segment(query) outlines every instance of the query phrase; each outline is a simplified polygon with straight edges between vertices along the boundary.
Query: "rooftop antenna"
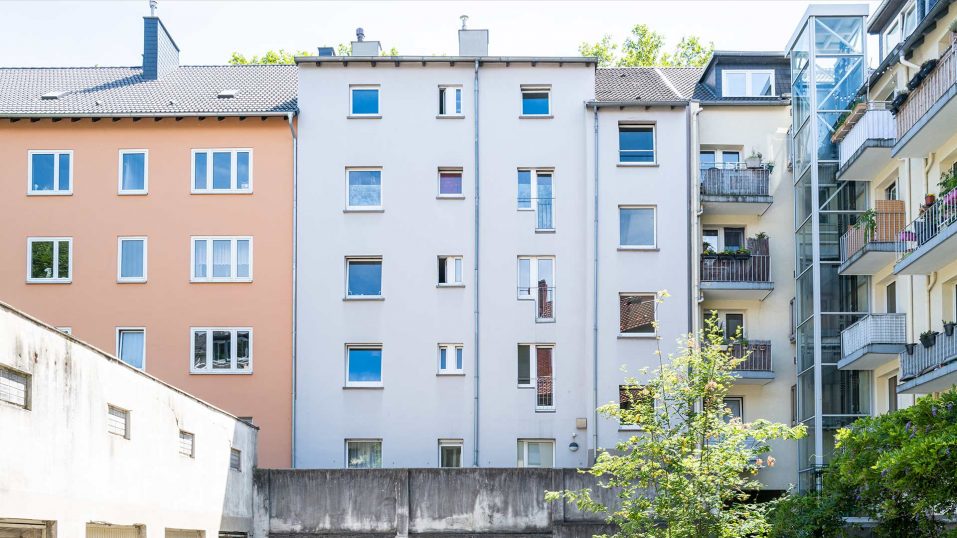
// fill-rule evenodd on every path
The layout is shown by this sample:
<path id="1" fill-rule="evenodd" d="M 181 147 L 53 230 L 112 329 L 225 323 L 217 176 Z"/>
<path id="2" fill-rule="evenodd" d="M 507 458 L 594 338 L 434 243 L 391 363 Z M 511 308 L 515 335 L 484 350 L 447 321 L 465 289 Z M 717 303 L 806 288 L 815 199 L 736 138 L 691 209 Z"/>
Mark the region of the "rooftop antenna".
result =
<path id="1" fill-rule="evenodd" d="M 470 16 L 466 15 L 462 15 L 459 17 L 462 22 L 462 26 L 461 29 L 464 30 L 467 28 L 467 22 Z"/>
<path id="2" fill-rule="evenodd" d="M 150 14 L 151 18 L 155 16 L 155 12 L 158 7 L 158 0 L 149 0 Z"/>
<path id="3" fill-rule="evenodd" d="M 360 42 L 364 41 L 365 34 L 363 28 L 360 27 L 356 29 L 357 42 L 358 41 Z"/>

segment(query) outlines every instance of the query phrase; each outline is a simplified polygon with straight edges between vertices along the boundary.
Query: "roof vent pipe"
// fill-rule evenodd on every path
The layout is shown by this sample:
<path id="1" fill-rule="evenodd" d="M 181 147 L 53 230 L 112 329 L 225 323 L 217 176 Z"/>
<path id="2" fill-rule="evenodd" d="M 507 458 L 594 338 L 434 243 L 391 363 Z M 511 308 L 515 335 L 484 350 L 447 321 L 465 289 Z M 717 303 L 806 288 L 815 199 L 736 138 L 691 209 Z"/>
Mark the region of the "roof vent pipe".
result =
<path id="1" fill-rule="evenodd" d="M 365 36 L 363 28 L 360 27 L 356 29 L 356 31 L 357 41 L 361 42 L 364 41 Z"/>

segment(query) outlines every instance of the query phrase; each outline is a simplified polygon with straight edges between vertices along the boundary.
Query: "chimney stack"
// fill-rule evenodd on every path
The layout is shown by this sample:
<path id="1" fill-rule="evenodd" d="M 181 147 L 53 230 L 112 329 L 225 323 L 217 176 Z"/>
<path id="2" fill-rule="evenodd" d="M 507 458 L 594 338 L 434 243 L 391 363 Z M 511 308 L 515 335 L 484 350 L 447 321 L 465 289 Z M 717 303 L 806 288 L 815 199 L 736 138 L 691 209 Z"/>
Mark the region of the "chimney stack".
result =
<path id="1" fill-rule="evenodd" d="M 468 15 L 462 15 L 460 18 L 462 22 L 461 29 L 458 30 L 459 46 L 459 56 L 474 57 L 483 57 L 488 56 L 488 50 L 489 34 L 488 30 L 475 30 L 467 28 Z"/>
<path id="2" fill-rule="evenodd" d="M 380 41 L 365 41 L 365 35 L 364 31 L 361 27 L 356 29 L 356 41 L 351 42 L 351 56 L 379 56 L 381 51 Z"/>
<path id="3" fill-rule="evenodd" d="M 169 33 L 159 18 L 155 16 L 145 16 L 144 21 L 143 77 L 148 80 L 156 80 L 179 67 L 179 50 Z M 151 5 L 151 10 L 156 8 Z"/>

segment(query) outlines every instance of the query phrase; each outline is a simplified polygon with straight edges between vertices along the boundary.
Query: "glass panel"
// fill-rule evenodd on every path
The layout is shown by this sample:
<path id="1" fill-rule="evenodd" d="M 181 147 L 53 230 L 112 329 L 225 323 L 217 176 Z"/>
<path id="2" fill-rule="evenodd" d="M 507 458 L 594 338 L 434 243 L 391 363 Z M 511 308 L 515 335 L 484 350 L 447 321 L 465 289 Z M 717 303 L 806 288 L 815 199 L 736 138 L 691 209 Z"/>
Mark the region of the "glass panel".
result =
<path id="1" fill-rule="evenodd" d="M 357 260 L 353 260 L 348 262 L 348 296 L 377 296 L 381 295 L 381 272 L 382 266 L 381 261 L 367 260 L 369 261 Z"/>
<path id="2" fill-rule="evenodd" d="M 439 115 L 446 115 L 446 98 L 447 88 L 441 87 L 439 89 Z"/>
<path id="3" fill-rule="evenodd" d="M 796 224 L 805 222 L 811 214 L 813 207 L 812 195 L 813 191 L 812 186 L 811 170 L 808 168 L 797 183 L 795 187 L 795 212 Z"/>
<path id="4" fill-rule="evenodd" d="M 140 191 L 145 189 L 145 159 L 146 157 L 144 153 L 124 153 L 122 156 L 122 190 L 127 191 Z"/>
<path id="5" fill-rule="evenodd" d="M 231 275 L 231 240 L 212 240 L 213 245 L 212 276 L 216 278 L 229 278 Z"/>
<path id="6" fill-rule="evenodd" d="M 541 447 L 539 443 L 531 442 L 527 442 L 527 454 L 526 467 L 542 467 L 542 462 Z"/>
<path id="7" fill-rule="evenodd" d="M 358 469 L 381 468 L 381 442 L 375 441 L 351 441 L 347 443 L 347 460 L 348 468 Z"/>
<path id="8" fill-rule="evenodd" d="M 838 370 L 836 366 L 828 365 L 822 365 L 822 386 L 823 414 L 846 415 L 870 415 L 870 380 L 871 372 L 862 370 Z"/>
<path id="9" fill-rule="evenodd" d="M 207 278 L 207 241 L 203 240 L 196 240 L 194 243 L 194 277 L 199 278 Z"/>
<path id="10" fill-rule="evenodd" d="M 119 351 L 120 359 L 130 365 L 137 368 L 143 368 L 144 355 L 145 351 L 145 332 L 136 330 L 124 330 L 120 332 Z"/>
<path id="11" fill-rule="evenodd" d="M 797 357 L 798 371 L 802 372 L 813 366 L 814 362 L 814 348 L 813 329 L 814 325 L 813 320 L 809 319 L 796 329 Z"/>
<path id="12" fill-rule="evenodd" d="M 518 170 L 518 209 L 531 209 L 531 200 L 532 196 L 531 187 L 531 171 L 525 170 Z"/>
<path id="13" fill-rule="evenodd" d="M 456 370 L 463 370 L 463 347 L 455 347 L 456 363 Z"/>
<path id="14" fill-rule="evenodd" d="M 810 108 L 808 86 L 809 69 L 804 69 L 797 77 L 792 87 L 793 95 L 793 107 L 794 125 L 801 126 L 809 118 L 810 112 Z"/>
<path id="15" fill-rule="evenodd" d="M 250 275 L 250 240 L 237 240 L 236 244 L 237 246 L 237 272 L 236 276 L 240 278 L 248 278 Z"/>
<path id="16" fill-rule="evenodd" d="M 207 187 L 207 164 L 208 154 L 204 152 L 199 152 L 194 155 L 194 189 L 199 190 L 205 190 Z"/>
<path id="17" fill-rule="evenodd" d="M 709 169 L 714 167 L 715 163 L 715 151 L 701 151 L 699 155 L 700 167 L 702 169 Z"/>
<path id="18" fill-rule="evenodd" d="M 863 62 L 861 57 L 857 56 L 850 57 L 818 57 L 815 61 L 816 86 L 817 104 L 818 110 L 835 110 L 839 111 L 848 109 L 850 104 L 855 98 L 863 82 Z"/>
<path id="19" fill-rule="evenodd" d="M 207 336 L 207 331 L 194 331 L 193 336 L 193 365 L 194 369 L 203 369 L 207 367 L 207 354 L 206 350 Z"/>
<path id="20" fill-rule="evenodd" d="M 744 318 L 743 314 L 735 313 L 730 313 L 725 315 L 725 338 L 741 338 L 745 336 L 744 329 Z"/>
<path id="21" fill-rule="evenodd" d="M 381 206 L 381 171 L 375 170 L 351 170 L 348 175 L 349 187 L 349 206 L 357 206 L 376 207 Z"/>
<path id="22" fill-rule="evenodd" d="M 518 345 L 518 376 L 517 383 L 520 385 L 527 385 L 531 384 L 531 369 L 530 356 L 530 346 L 526 345 Z"/>
<path id="23" fill-rule="evenodd" d="M 816 17 L 815 36 L 814 48 L 817 54 L 862 54 L 862 29 L 863 17 Z"/>
<path id="24" fill-rule="evenodd" d="M 440 189 L 439 193 L 443 195 L 460 195 L 463 193 L 462 188 L 462 172 L 440 172 Z"/>
<path id="25" fill-rule="evenodd" d="M 798 376 L 798 381 L 802 397 L 800 398 L 801 402 L 800 407 L 800 420 L 811 419 L 814 415 L 814 370 L 810 369 Z"/>
<path id="26" fill-rule="evenodd" d="M 250 177 L 249 160 L 250 156 L 249 152 L 243 151 L 236 153 L 237 159 L 237 189 L 249 189 L 249 175 Z"/>
<path id="27" fill-rule="evenodd" d="M 59 241 L 57 250 L 58 262 L 57 278 L 64 279 L 70 278 L 70 241 Z"/>
<path id="28" fill-rule="evenodd" d="M 539 172 L 536 177 L 537 191 L 537 221 L 536 228 L 540 230 L 550 230 L 554 228 L 552 209 L 552 183 L 553 179 L 551 173 L 545 173 Z"/>
<path id="29" fill-rule="evenodd" d="M 750 96 L 773 96 L 772 85 L 773 74 L 766 72 L 752 72 L 751 77 Z"/>
<path id="30" fill-rule="evenodd" d="M 654 150 L 654 129 L 650 126 L 637 126 L 619 125 L 619 146 L 620 154 L 619 161 L 625 163 L 653 163 L 655 159 Z"/>
<path id="31" fill-rule="evenodd" d="M 121 267 L 120 276 L 124 278 L 142 278 L 144 275 L 144 240 L 132 240 L 128 239 L 121 241 Z"/>
<path id="32" fill-rule="evenodd" d="M 54 190 L 54 154 L 34 154 L 31 156 L 32 164 L 32 179 L 31 177 L 32 190 L 37 191 L 50 191 Z"/>
<path id="33" fill-rule="evenodd" d="M 822 312 L 843 313 L 868 313 L 868 277 L 863 275 L 838 275 L 838 264 L 821 264 L 821 306 Z"/>
<path id="34" fill-rule="evenodd" d="M 462 114 L 462 88 L 455 88 L 455 114 Z"/>
<path id="35" fill-rule="evenodd" d="M 542 91 L 523 91 L 522 96 L 522 115 L 549 115 L 549 93 Z"/>
<path id="36" fill-rule="evenodd" d="M 379 89 L 364 89 L 356 88 L 352 90 L 352 114 L 360 115 L 361 114 L 368 114 L 375 115 L 379 113 Z"/>
<path id="37" fill-rule="evenodd" d="M 703 235 L 703 250 L 709 250 L 716 251 L 719 245 L 718 236 L 718 230 L 703 230 L 702 237 Z"/>
<path id="38" fill-rule="evenodd" d="M 548 287 L 552 287 L 554 285 L 553 278 L 553 270 L 554 260 L 547 258 L 541 258 L 537 260 L 538 278 L 538 283 L 540 286 L 543 284 Z"/>
<path id="39" fill-rule="evenodd" d="M 36 241 L 31 243 L 31 278 L 38 279 L 46 278 L 47 279 L 54 278 L 54 256 L 53 252 L 54 248 L 54 242 L 50 241 Z"/>
<path id="40" fill-rule="evenodd" d="M 654 326 L 655 316 L 655 296 L 651 295 L 620 295 L 620 332 L 623 334 L 654 334 L 655 330 Z"/>
<path id="41" fill-rule="evenodd" d="M 797 40 L 796 40 L 790 55 L 791 61 L 791 69 L 792 77 L 803 69 L 808 64 L 809 52 L 809 31 L 807 26 L 805 26 Z"/>
<path id="42" fill-rule="evenodd" d="M 213 182 L 212 189 L 226 190 L 231 188 L 232 162 L 232 154 L 229 152 L 213 152 Z"/>
<path id="43" fill-rule="evenodd" d="M 62 191 L 67 191 L 70 189 L 71 171 L 70 154 L 60 154 L 58 157 L 59 161 L 58 182 L 58 189 Z"/>
<path id="44" fill-rule="evenodd" d="M 454 278 L 455 283 L 462 283 L 463 261 L 461 258 L 456 258 L 454 261 L 454 272 L 455 280 Z"/>
<path id="45" fill-rule="evenodd" d="M 236 368 L 239 370 L 244 370 L 249 367 L 250 347 L 250 333 L 247 331 L 237 331 L 236 335 L 237 339 L 237 344 L 236 357 L 237 355 Z"/>
<path id="46" fill-rule="evenodd" d="M 519 276 L 518 274 L 519 295 L 527 296 L 531 294 L 531 281 L 530 270 L 531 260 L 526 258 L 518 260 Z"/>
<path id="47" fill-rule="evenodd" d="M 741 249 L 745 247 L 745 233 L 744 228 L 724 228 L 724 249 L 733 251 Z"/>
<path id="48" fill-rule="evenodd" d="M 620 244 L 623 246 L 655 246 L 654 227 L 654 208 L 620 208 Z"/>
<path id="49" fill-rule="evenodd" d="M 740 162 L 740 153 L 736 151 L 722 151 L 721 158 L 723 164 L 732 164 Z"/>
<path id="50" fill-rule="evenodd" d="M 447 348 L 443 346 L 439 350 L 440 356 L 439 358 L 440 362 L 439 366 L 440 370 L 448 370 L 447 359 Z"/>
<path id="51" fill-rule="evenodd" d="M 440 447 L 440 466 L 444 468 L 457 468 L 462 466 L 461 462 L 462 448 L 461 446 L 451 445 L 444 445 Z"/>
<path id="52" fill-rule="evenodd" d="M 725 398 L 723 401 L 725 408 L 730 409 L 730 416 L 726 417 L 729 420 L 733 418 L 743 419 L 743 402 L 741 398 Z"/>
<path id="53" fill-rule="evenodd" d="M 798 323 L 801 323 L 812 315 L 814 311 L 813 298 L 813 270 L 806 270 L 798 279 L 797 284 L 798 292 L 797 296 L 798 300 Z"/>
<path id="54" fill-rule="evenodd" d="M 348 352 L 349 357 L 348 372 L 348 381 L 353 382 L 381 382 L 382 378 L 381 367 L 382 349 L 372 349 L 350 348 Z"/>
<path id="55" fill-rule="evenodd" d="M 231 360 L 231 347 L 232 335 L 231 331 L 226 331 L 216 330 L 212 332 L 212 369 L 229 369 L 232 367 Z"/>
<path id="56" fill-rule="evenodd" d="M 725 72 L 723 80 L 723 88 L 722 90 L 723 96 L 730 97 L 738 97 L 747 96 L 747 73 L 741 72 Z"/>

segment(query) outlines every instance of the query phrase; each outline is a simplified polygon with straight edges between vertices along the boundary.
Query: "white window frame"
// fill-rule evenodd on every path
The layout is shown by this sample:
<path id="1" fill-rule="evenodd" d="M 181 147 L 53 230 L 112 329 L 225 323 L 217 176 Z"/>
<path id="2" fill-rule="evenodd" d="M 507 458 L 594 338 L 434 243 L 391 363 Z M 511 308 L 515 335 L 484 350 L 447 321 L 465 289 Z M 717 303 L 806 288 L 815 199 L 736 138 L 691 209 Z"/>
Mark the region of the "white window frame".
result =
<path id="1" fill-rule="evenodd" d="M 192 433 L 185 430 L 179 430 L 179 454 L 187 457 L 191 459 L 195 459 L 195 434 Z M 188 451 L 184 450 L 187 446 L 183 443 L 188 440 L 188 444 Z"/>
<path id="2" fill-rule="evenodd" d="M 254 368 L 254 332 L 252 327 L 189 327 L 189 373 L 207 375 L 252 375 Z M 214 369 L 211 353 L 213 335 L 213 331 L 230 331 L 230 369 Z M 196 369 L 194 360 L 195 356 L 195 344 L 194 333 L 204 331 L 206 335 L 206 367 Z M 238 332 L 248 332 L 249 347 L 248 367 L 244 369 L 237 369 L 238 359 Z"/>
<path id="3" fill-rule="evenodd" d="M 722 71 L 722 97 L 741 97 L 766 98 L 777 97 L 775 81 L 775 71 L 766 69 L 726 69 Z M 771 85 L 771 95 L 767 96 L 753 94 L 752 77 L 755 74 L 769 74 Z M 730 74 L 745 74 L 745 95 L 729 95 L 727 92 L 727 76 Z"/>
<path id="4" fill-rule="evenodd" d="M 543 231 L 552 232 L 556 229 L 555 220 L 556 222 L 555 199 L 556 176 L 554 168 L 535 168 L 521 167 L 516 170 L 516 191 L 518 186 L 518 173 L 523 172 L 530 172 L 530 188 L 529 207 L 522 207 L 520 198 L 516 192 L 516 206 L 518 211 L 525 211 L 535 213 L 535 221 L 536 231 Z M 552 228 L 538 228 L 539 219 L 538 212 L 539 207 L 538 202 L 538 178 L 539 174 L 550 176 L 552 181 L 551 216 Z"/>
<path id="5" fill-rule="evenodd" d="M 346 212 L 380 212 L 384 211 L 384 191 L 385 175 L 382 167 L 346 167 L 344 180 L 345 202 Z M 376 171 L 380 173 L 379 195 L 380 201 L 378 206 L 371 206 L 359 205 L 355 206 L 350 204 L 349 181 L 349 176 L 352 171 L 358 172 L 371 171 Z"/>
<path id="6" fill-rule="evenodd" d="M 460 167 L 439 167 L 437 171 L 436 180 L 437 198 L 442 199 L 465 199 L 464 184 L 464 170 Z M 457 173 L 460 177 L 460 183 L 462 187 L 462 192 L 455 194 L 446 194 L 441 192 L 441 177 L 443 173 Z"/>
<path id="7" fill-rule="evenodd" d="M 445 273 L 447 282 L 440 282 L 438 273 L 436 279 L 438 287 L 464 287 L 464 257 L 460 255 L 440 255 L 437 260 L 442 261 L 444 257 L 445 268 Z M 456 276 L 460 277 L 456 280 Z"/>
<path id="8" fill-rule="evenodd" d="M 900 13 L 901 29 L 902 29 L 901 36 L 902 41 L 908 38 L 911 33 L 915 30 L 920 21 L 917 19 L 917 7 L 916 2 L 912 2 L 904 8 Z M 910 14 L 914 15 L 913 23 L 913 27 L 909 28 L 907 26 L 907 19 Z"/>
<path id="9" fill-rule="evenodd" d="M 124 439 L 129 440 L 131 437 L 131 415 L 130 410 L 112 404 L 108 404 L 107 415 L 107 432 L 110 434 L 122 437 Z M 110 428 L 110 421 L 112 416 L 118 416 L 111 412 L 115 410 L 123 414 L 124 422 L 124 431 L 122 434 Z"/>
<path id="10" fill-rule="evenodd" d="M 384 299 L 384 262 L 382 256 L 346 256 L 345 261 L 344 300 L 380 300 Z M 379 262 L 380 266 L 380 294 L 376 295 L 351 295 L 349 291 L 350 262 L 364 262 Z"/>
<path id="11" fill-rule="evenodd" d="M 553 114 L 553 110 L 551 96 L 551 85 L 538 85 L 532 84 L 524 85 L 524 84 L 520 86 L 520 118 L 550 118 Z M 543 93 L 547 94 L 547 99 L 548 109 L 546 113 L 542 114 L 526 114 L 524 111 L 524 95 L 527 93 Z"/>
<path id="12" fill-rule="evenodd" d="M 657 206 L 653 205 L 619 205 L 619 244 L 618 248 L 621 250 L 657 250 Z M 621 230 L 621 217 L 623 208 L 624 210 L 633 209 L 650 209 L 652 212 L 653 220 L 652 224 L 653 240 L 651 245 L 627 245 L 622 243 Z"/>
<path id="13" fill-rule="evenodd" d="M 658 300 L 658 295 L 654 292 L 619 292 L 619 329 L 618 338 L 657 338 L 658 334 L 658 327 L 653 327 L 653 332 L 643 333 L 625 333 L 621 332 L 620 303 L 622 297 L 627 297 L 646 296 L 652 298 L 654 309 L 654 315 L 653 322 L 658 322 L 657 310 L 659 305 Z"/>
<path id="14" fill-rule="evenodd" d="M 242 282 L 252 282 L 254 274 L 254 244 L 252 236 L 190 236 L 190 282 L 197 283 Z M 213 277 L 213 244 L 214 240 L 230 240 L 230 277 Z M 235 276 L 238 271 L 238 241 L 249 241 L 249 277 L 244 277 Z M 195 244 L 199 241 L 206 241 L 206 259 L 207 277 L 196 276 Z"/>
<path id="15" fill-rule="evenodd" d="M 46 196 L 73 195 L 75 173 L 75 163 L 73 150 L 28 150 L 27 185 L 27 194 L 31 196 Z M 32 172 L 33 154 L 52 154 L 54 157 L 54 166 L 53 189 L 48 191 L 44 190 L 33 190 Z M 69 179 L 69 189 L 65 190 L 59 190 L 60 168 L 60 161 L 59 156 L 63 154 L 69 155 L 70 164 Z"/>
<path id="16" fill-rule="evenodd" d="M 23 389 L 23 403 L 6 398 L 0 399 L 0 402 L 4 402 L 19 408 L 27 410 L 31 410 L 32 384 L 32 375 L 28 373 L 10 367 L 5 365 L 0 365 L 0 374 L 7 372 L 7 376 L 0 376 L 0 384 L 9 387 L 14 385 L 13 380 L 8 376 L 18 376 L 24 378 Z"/>
<path id="17" fill-rule="evenodd" d="M 117 283 L 145 283 L 148 279 L 148 238 L 145 236 L 119 236 L 117 242 Z M 140 277 L 122 277 L 122 264 L 123 258 L 122 253 L 123 241 L 137 241 L 139 240 L 143 241 L 143 275 Z"/>
<path id="18" fill-rule="evenodd" d="M 464 352 L 464 344 L 460 343 L 440 343 L 437 348 L 436 363 L 437 375 L 464 375 L 464 370 L 465 359 Z M 462 349 L 462 368 L 457 368 L 456 364 L 457 360 L 457 351 Z M 441 354 L 444 349 L 446 353 L 446 368 L 442 370 L 441 363 Z"/>
<path id="19" fill-rule="evenodd" d="M 147 195 L 149 183 L 149 154 L 147 149 L 121 149 L 118 153 L 118 195 Z M 123 189 L 123 157 L 129 154 L 144 154 L 144 176 L 143 189 Z"/>
<path id="20" fill-rule="evenodd" d="M 556 364 L 555 355 L 555 343 L 535 343 L 519 342 L 516 347 L 516 361 L 518 352 L 517 350 L 518 346 L 527 346 L 529 349 L 529 376 L 530 382 L 527 384 L 519 383 L 516 376 L 516 387 L 524 389 L 533 389 L 537 388 L 538 371 L 537 370 L 537 349 L 552 349 L 552 376 L 554 380 Z"/>
<path id="21" fill-rule="evenodd" d="M 438 452 L 437 463 L 439 468 L 460 468 L 464 467 L 464 440 L 462 439 L 438 439 Z M 442 464 L 442 449 L 446 447 L 451 447 L 458 448 L 460 452 L 460 463 L 463 464 L 458 467 L 444 467 Z"/>
<path id="22" fill-rule="evenodd" d="M 518 256 L 516 268 L 517 274 L 517 298 L 520 300 L 536 300 L 535 292 L 537 289 L 537 285 L 532 283 L 537 283 L 538 279 L 538 260 L 552 260 L 552 284 L 550 287 L 557 288 L 557 267 L 556 256 Z M 528 286 L 522 286 L 520 266 L 522 260 L 529 260 L 529 279 Z M 523 295 L 520 291 L 524 288 L 528 289 L 529 293 Z"/>
<path id="23" fill-rule="evenodd" d="M 383 442 L 382 438 L 346 438 L 344 444 L 344 465 L 346 469 L 363 469 L 363 467 L 351 467 L 349 460 L 349 447 L 350 443 L 362 443 L 367 444 L 371 443 L 373 444 L 377 443 L 379 447 L 380 457 L 380 463 L 379 467 L 368 467 L 372 469 L 382 468 Z"/>
<path id="24" fill-rule="evenodd" d="M 73 265 L 74 252 L 73 237 L 27 237 L 26 282 L 30 283 L 45 284 L 63 284 L 72 282 L 74 270 Z M 69 245 L 69 255 L 68 264 L 69 278 L 59 278 L 59 276 L 51 278 L 35 278 L 31 276 L 32 272 L 32 244 L 39 242 L 53 242 L 54 246 L 53 255 L 53 262 L 54 274 L 58 275 L 59 269 L 59 242 L 67 241 Z"/>
<path id="25" fill-rule="evenodd" d="M 622 149 L 619 141 L 617 153 L 618 165 L 622 167 L 653 167 L 658 166 L 657 153 L 657 123 L 637 121 L 622 121 L 618 123 L 619 134 L 622 128 L 650 128 L 652 135 L 652 146 L 651 151 L 653 159 L 649 162 L 633 162 L 621 160 Z"/>
<path id="26" fill-rule="evenodd" d="M 901 18 L 895 18 L 894 21 L 882 35 L 885 56 L 889 54 L 897 45 L 903 41 L 903 24 Z M 896 33 L 895 41 L 891 44 L 892 35 Z"/>
<path id="27" fill-rule="evenodd" d="M 441 107 L 437 116 L 444 118 L 464 118 L 464 92 L 463 85 L 447 85 L 443 84 L 438 86 L 438 90 L 440 98 L 444 103 L 445 113 L 441 113 Z M 458 100 L 460 105 L 460 109 L 456 111 L 456 93 L 458 93 Z"/>
<path id="28" fill-rule="evenodd" d="M 123 363 L 135 368 L 136 367 L 123 361 L 121 354 L 121 333 L 126 332 L 142 332 L 143 336 L 143 363 L 141 368 L 137 368 L 146 371 L 147 349 L 146 336 L 146 327 L 142 326 L 117 326 L 115 329 L 115 356 Z"/>
<path id="29" fill-rule="evenodd" d="M 349 109 L 347 118 L 381 118 L 383 114 L 383 106 L 381 85 L 375 84 L 351 84 L 349 87 Z M 378 113 L 358 113 L 354 112 L 353 103 L 354 90 L 376 90 L 377 105 Z"/>
<path id="30" fill-rule="evenodd" d="M 345 345 L 345 368 L 344 377 L 345 387 L 352 388 L 380 388 L 384 386 L 384 346 L 380 343 L 363 344 L 361 343 L 351 343 Z M 349 381 L 349 371 L 350 349 L 363 350 L 374 350 L 376 349 L 380 351 L 380 381 Z"/>
<path id="31" fill-rule="evenodd" d="M 516 466 L 520 468 L 555 468 L 556 458 L 556 443 L 554 439 L 521 438 L 516 441 L 523 446 L 523 453 L 522 464 L 518 466 L 518 461 Z M 550 444 L 552 448 L 552 467 L 529 467 L 528 462 L 528 447 L 529 443 L 546 444 Z"/>
<path id="32" fill-rule="evenodd" d="M 195 194 L 252 194 L 254 187 L 254 153 L 252 148 L 199 148 L 191 150 L 190 169 L 189 175 L 190 181 L 190 193 Z M 230 153 L 231 168 L 230 175 L 230 189 L 216 189 L 212 188 L 213 180 L 213 153 L 225 153 Z M 238 152 L 248 152 L 249 156 L 249 187 L 242 189 L 238 188 L 238 177 L 237 156 Z M 207 157 L 206 185 L 206 189 L 197 189 L 195 179 L 195 156 L 200 153 L 205 153 Z"/>

